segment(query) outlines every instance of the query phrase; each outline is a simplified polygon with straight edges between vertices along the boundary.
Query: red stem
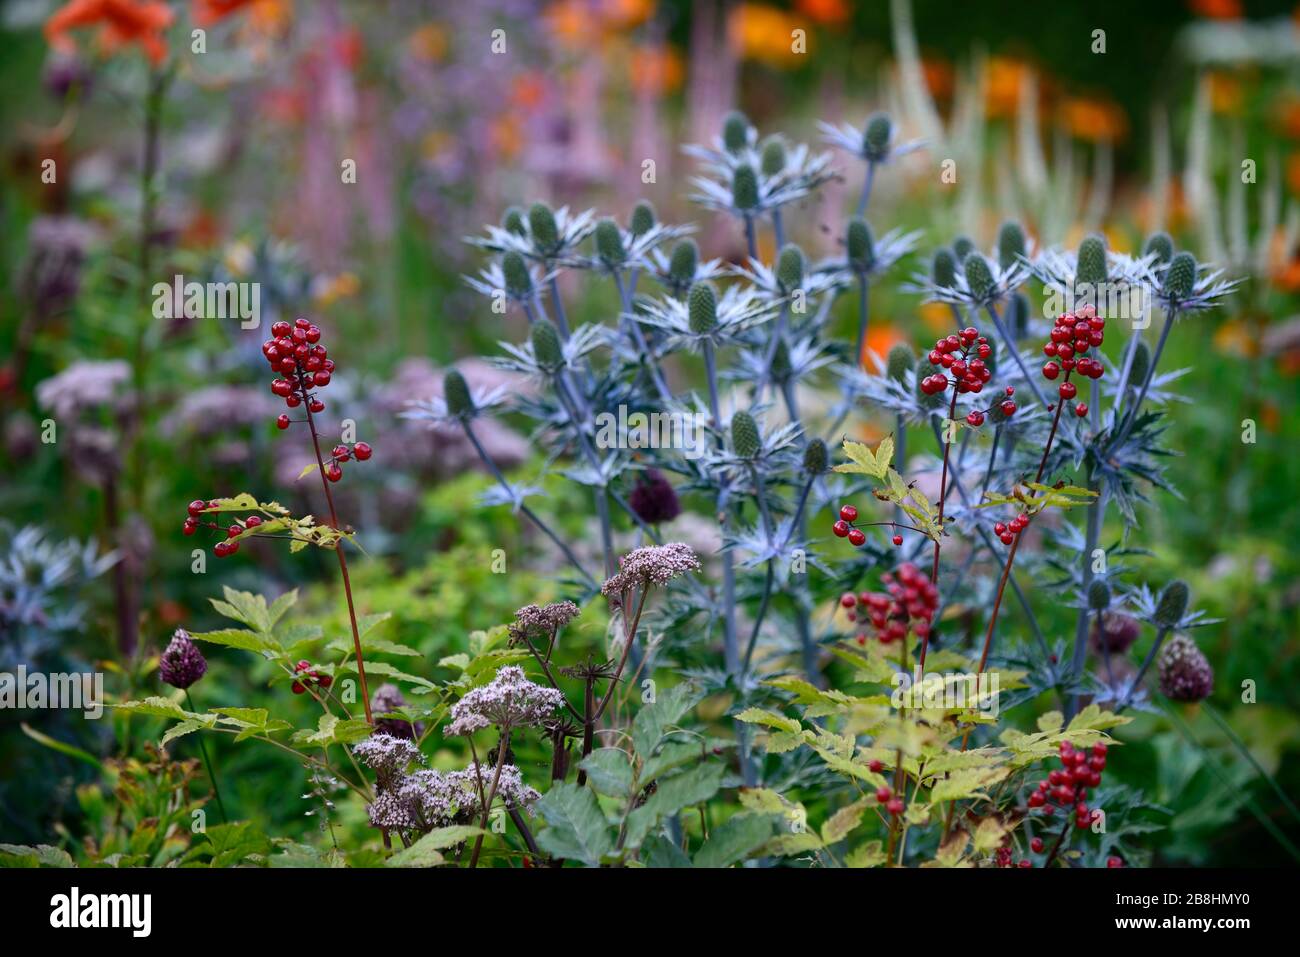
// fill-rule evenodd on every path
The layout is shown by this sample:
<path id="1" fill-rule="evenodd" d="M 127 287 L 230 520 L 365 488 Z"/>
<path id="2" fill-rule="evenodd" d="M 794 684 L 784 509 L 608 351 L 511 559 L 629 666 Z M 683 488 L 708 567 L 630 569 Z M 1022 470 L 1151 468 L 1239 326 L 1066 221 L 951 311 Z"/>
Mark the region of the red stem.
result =
<path id="1" fill-rule="evenodd" d="M 938 526 L 940 536 L 935 539 L 931 579 L 931 583 L 937 587 L 941 548 L 941 539 L 943 532 L 943 521 L 946 498 L 946 486 L 948 471 L 951 442 L 945 438 L 940 490 L 939 495 Z M 928 648 L 929 632 L 923 638 L 919 660 L 920 666 L 923 672 Z M 949 421 L 954 418 L 958 391 L 954 382 L 953 393 L 948 414 Z"/>

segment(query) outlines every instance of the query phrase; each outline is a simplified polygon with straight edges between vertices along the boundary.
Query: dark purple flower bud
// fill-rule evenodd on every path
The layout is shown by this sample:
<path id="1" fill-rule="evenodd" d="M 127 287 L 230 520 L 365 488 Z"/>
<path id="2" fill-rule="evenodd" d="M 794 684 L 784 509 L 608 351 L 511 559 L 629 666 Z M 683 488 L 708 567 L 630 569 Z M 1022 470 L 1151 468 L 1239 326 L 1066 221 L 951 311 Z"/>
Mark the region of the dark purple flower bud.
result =
<path id="1" fill-rule="evenodd" d="M 1183 635 L 1176 635 L 1165 643 L 1159 658 L 1159 682 L 1161 693 L 1172 700 L 1187 702 L 1196 702 L 1207 698 L 1213 691 L 1214 672 L 1211 665 L 1193 640 Z"/>
<path id="2" fill-rule="evenodd" d="M 1133 618 L 1125 615 L 1113 613 L 1104 613 L 1101 617 L 1101 628 L 1094 622 L 1091 632 L 1091 641 L 1094 648 L 1101 653 L 1104 644 L 1107 652 L 1121 654 L 1126 653 L 1140 635 L 1140 623 Z"/>
<path id="3" fill-rule="evenodd" d="M 643 474 L 639 483 L 629 495 L 629 504 L 641 520 L 651 525 L 655 525 L 672 520 L 681 513 L 680 503 L 673 487 L 657 469 L 648 469 Z"/>
<path id="4" fill-rule="evenodd" d="M 159 662 L 159 673 L 164 682 L 178 689 L 186 689 L 203 677 L 207 669 L 207 664 L 205 658 L 184 629 L 177 629 L 169 644 L 160 657 Z"/>
<path id="5" fill-rule="evenodd" d="M 396 685 L 388 683 L 380 686 L 371 697 L 371 710 L 373 714 L 378 715 L 396 712 L 407 705 L 407 701 Z M 377 718 L 375 724 L 375 734 L 387 734 L 393 737 L 410 740 L 419 737 L 423 731 L 423 725 L 419 721 L 413 724 L 407 720 L 392 718 Z"/>

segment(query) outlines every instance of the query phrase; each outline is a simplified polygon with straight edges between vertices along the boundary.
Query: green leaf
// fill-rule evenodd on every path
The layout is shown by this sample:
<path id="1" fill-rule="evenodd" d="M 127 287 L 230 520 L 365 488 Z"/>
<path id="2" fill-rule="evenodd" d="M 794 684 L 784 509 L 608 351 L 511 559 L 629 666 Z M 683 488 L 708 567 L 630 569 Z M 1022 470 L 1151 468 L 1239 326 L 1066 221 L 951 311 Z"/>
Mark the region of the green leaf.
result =
<path id="1" fill-rule="evenodd" d="M 793 734 L 802 732 L 802 726 L 798 720 L 767 710 L 756 708 L 749 708 L 736 715 L 736 719 L 748 723 L 756 724 Z"/>
<path id="2" fill-rule="evenodd" d="M 426 834 L 409 847 L 393 855 L 386 862 L 388 867 L 431 867 L 440 865 L 444 859 L 440 851 L 489 832 L 480 828 L 467 825 L 456 825 L 434 829 Z"/>
<path id="3" fill-rule="evenodd" d="M 214 607 L 224 616 L 243 623 L 259 633 L 266 634 L 272 630 L 270 614 L 264 596 L 241 591 L 224 586 L 223 591 L 225 602 L 221 602 L 215 599 L 210 599 Z"/>
<path id="4" fill-rule="evenodd" d="M 874 453 L 865 444 L 847 440 L 843 441 L 843 450 L 851 462 L 835 466 L 834 471 L 844 473 L 865 474 L 881 480 L 886 478 L 894 453 L 894 441 L 891 434 L 882 439 Z"/>
<path id="5" fill-rule="evenodd" d="M 614 844 L 611 831 L 600 809 L 593 791 L 575 784 L 564 782 L 554 785 L 535 805 L 549 826 L 538 834 L 536 839 L 540 847 L 557 857 L 578 860 L 590 867 L 598 867 L 602 858 L 613 850 Z"/>
<path id="6" fill-rule="evenodd" d="M 675 844 L 663 834 L 653 834 L 646 838 L 640 850 L 640 859 L 644 866 L 652 868 L 691 868 L 692 863 L 689 857 Z"/>
<path id="7" fill-rule="evenodd" d="M 692 768 L 672 777 L 659 779 L 655 791 L 644 804 L 632 811 L 627 818 L 626 846 L 634 849 L 662 817 L 674 813 L 685 807 L 704 802 L 713 796 L 720 787 L 723 771 L 722 763 L 713 762 Z"/>
<path id="8" fill-rule="evenodd" d="M 630 796 L 633 783 L 633 776 L 628 754 L 616 748 L 602 748 L 594 751 L 581 763 L 580 767 L 585 770 L 592 787 L 599 793 L 607 796 L 625 799 Z"/>
<path id="9" fill-rule="evenodd" d="M 708 839 L 695 855 L 695 866 L 705 868 L 725 868 L 745 858 L 765 845 L 772 836 L 774 825 L 772 818 L 762 815 L 741 813 L 731 818 L 711 831 Z"/>
<path id="10" fill-rule="evenodd" d="M 33 740 L 54 751 L 87 763 L 96 768 L 102 768 L 100 760 L 85 750 L 58 740 L 36 730 L 25 722 L 21 722 L 20 726 L 23 733 Z"/>
<path id="11" fill-rule="evenodd" d="M 886 862 L 886 856 L 881 841 L 877 840 L 869 842 L 851 851 L 845 858 L 846 866 L 852 868 L 868 868 L 880 866 Z"/>
<path id="12" fill-rule="evenodd" d="M 211 709 L 216 713 L 232 720 L 226 723 L 232 723 L 238 726 L 253 726 L 262 727 L 266 725 L 269 715 L 268 710 L 263 708 L 226 707 Z"/>
<path id="13" fill-rule="evenodd" d="M 190 719 L 180 722 L 170 727 L 160 741 L 160 746 L 165 746 L 173 740 L 210 726 L 210 725 L 203 721 Z"/>
<path id="14" fill-rule="evenodd" d="M 364 719 L 340 719 L 337 715 L 327 714 L 319 717 L 317 731 L 301 730 L 292 735 L 292 739 L 295 743 L 311 745 L 348 744 L 362 740 L 369 736 L 373 729 Z"/>
<path id="15" fill-rule="evenodd" d="M 131 701 L 110 705 L 116 709 L 131 714 L 178 719 L 196 718 L 200 716 L 185 711 L 179 704 L 166 698 L 156 696 L 152 696 L 140 701 Z"/>
<path id="16" fill-rule="evenodd" d="M 250 630 L 233 628 L 207 632 L 195 632 L 190 634 L 193 639 L 259 653 L 270 651 L 280 652 L 279 644 L 266 636 Z"/>
<path id="17" fill-rule="evenodd" d="M 275 627 L 286 612 L 296 604 L 298 599 L 298 591 L 294 589 L 279 596 L 271 605 L 268 612 L 268 616 L 272 627 Z"/>
<path id="18" fill-rule="evenodd" d="M 186 858 L 210 854 L 209 867 L 228 867 L 243 861 L 251 855 L 265 855 L 273 848 L 265 835 L 249 821 L 209 826 L 204 834 L 208 843 L 192 849 Z"/>
<path id="19" fill-rule="evenodd" d="M 633 722 L 632 735 L 635 750 L 643 759 L 649 757 L 668 729 L 677 723 L 693 707 L 698 695 L 697 689 L 692 685 L 683 683 L 668 689 L 658 695 L 656 701 L 639 711 Z"/>
<path id="20" fill-rule="evenodd" d="M 76 866 L 74 860 L 67 851 L 47 844 L 32 846 L 8 844 L 0 844 L 0 867 L 39 867 L 68 868 Z"/>
<path id="21" fill-rule="evenodd" d="M 865 810 L 873 803 L 871 799 L 862 798 L 836 811 L 823 825 L 821 831 L 821 837 L 825 845 L 832 845 L 842 840 L 862 823 L 862 817 Z"/>
<path id="22" fill-rule="evenodd" d="M 654 755 L 644 760 L 639 778 L 643 782 L 647 783 L 656 779 L 661 775 L 698 760 L 704 756 L 699 741 L 680 741 L 668 740 L 663 742 Z"/>

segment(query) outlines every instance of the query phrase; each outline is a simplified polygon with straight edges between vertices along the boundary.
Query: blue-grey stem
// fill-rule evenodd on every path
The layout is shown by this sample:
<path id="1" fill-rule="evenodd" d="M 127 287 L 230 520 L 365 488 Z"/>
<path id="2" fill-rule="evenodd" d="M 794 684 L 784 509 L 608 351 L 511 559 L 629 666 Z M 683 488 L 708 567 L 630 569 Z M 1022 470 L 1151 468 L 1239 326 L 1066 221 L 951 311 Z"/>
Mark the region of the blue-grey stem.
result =
<path id="1" fill-rule="evenodd" d="M 999 334 L 1024 378 L 1042 407 L 1047 408 L 1049 404 L 1039 387 L 1036 380 L 1029 371 L 1014 340 L 1009 333 L 995 307 L 992 303 L 987 303 L 985 308 Z"/>
<path id="2" fill-rule="evenodd" d="M 565 309 L 558 287 L 558 276 L 552 275 L 548 282 L 550 297 L 554 306 L 557 324 L 563 338 L 567 341 L 570 332 Z"/>
<path id="3" fill-rule="evenodd" d="M 856 215 L 860 217 L 864 215 L 867 207 L 872 190 L 874 180 L 876 164 L 875 160 L 868 160 L 863 187 L 856 209 Z"/>
<path id="4" fill-rule="evenodd" d="M 748 255 L 750 259 L 757 262 L 758 260 L 756 233 L 753 216 L 747 212 L 744 216 L 744 225 Z"/>
<path id="5" fill-rule="evenodd" d="M 1083 605 L 1077 615 L 1071 661 L 1071 677 L 1076 681 L 1081 677 L 1087 657 L 1088 608 L 1087 601 L 1092 578 L 1093 554 L 1098 545 L 1106 503 L 1103 495 L 1090 506 L 1087 523 L 1085 546 L 1081 559 L 1083 563 L 1082 576 L 1082 593 Z M 1080 695 L 1076 693 L 1071 699 L 1066 710 L 1066 720 L 1071 719 L 1078 710 Z M 1090 475 L 1089 488 L 1095 492 L 1099 487 L 1099 480 Z"/>
<path id="6" fill-rule="evenodd" d="M 1128 387 L 1137 346 L 1142 337 L 1141 331 L 1135 329 L 1130 337 L 1125 349 L 1124 358 L 1116 391 L 1113 407 L 1116 424 L 1119 420 L 1119 414 L 1123 407 Z"/>
<path id="7" fill-rule="evenodd" d="M 867 334 L 869 319 L 869 290 L 870 284 L 865 270 L 857 270 L 857 277 L 859 288 L 859 301 L 857 334 L 854 358 L 854 364 L 857 369 L 863 366 L 863 350 Z"/>
<path id="8" fill-rule="evenodd" d="M 785 245 L 782 215 L 781 211 L 779 207 L 774 207 L 771 214 L 772 218 L 775 248 L 778 254 Z"/>
<path id="9" fill-rule="evenodd" d="M 662 372 L 655 357 L 651 351 L 642 330 L 633 313 L 630 293 L 624 283 L 620 272 L 614 269 L 613 274 L 622 306 L 622 318 L 631 333 L 636 347 L 644 358 L 644 362 L 662 402 L 666 404 L 671 400 L 671 393 L 662 376 Z"/>
<path id="10" fill-rule="evenodd" d="M 1148 652 L 1139 671 L 1127 688 L 1124 696 L 1115 710 L 1116 715 L 1120 713 L 1129 706 L 1133 693 L 1141 684 L 1147 672 L 1154 661 L 1163 642 L 1171 629 L 1165 628 L 1159 628 L 1156 638 Z"/>
<path id="11" fill-rule="evenodd" d="M 1125 418 L 1125 424 L 1117 430 L 1118 434 L 1112 445 L 1117 444 L 1127 437 L 1136 421 L 1142 405 L 1145 400 L 1171 330 L 1177 315 L 1176 310 L 1171 309 L 1166 314 L 1165 321 L 1154 352 L 1151 357 L 1144 381 L 1132 407 Z"/>

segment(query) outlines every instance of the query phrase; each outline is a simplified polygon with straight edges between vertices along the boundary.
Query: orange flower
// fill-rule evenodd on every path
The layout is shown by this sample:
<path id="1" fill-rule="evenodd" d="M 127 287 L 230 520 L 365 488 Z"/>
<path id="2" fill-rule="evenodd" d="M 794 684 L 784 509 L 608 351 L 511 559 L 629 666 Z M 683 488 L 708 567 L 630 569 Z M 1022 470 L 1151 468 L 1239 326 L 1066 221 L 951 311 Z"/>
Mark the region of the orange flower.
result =
<path id="1" fill-rule="evenodd" d="M 1064 126 L 1077 138 L 1092 142 L 1113 142 L 1122 137 L 1128 128 L 1123 109 L 1112 103 L 1091 98 L 1070 98 L 1062 106 L 1062 118 Z"/>
<path id="2" fill-rule="evenodd" d="M 197 26 L 206 28 L 228 17 L 247 9 L 256 24 L 266 30 L 278 30 L 290 19 L 285 0 L 193 0 L 192 17 Z"/>
<path id="3" fill-rule="evenodd" d="M 1236 114 L 1240 112 L 1243 98 L 1242 86 L 1238 77 L 1219 71 L 1212 71 L 1208 75 L 1211 106 L 1214 112 L 1224 114 Z"/>
<path id="4" fill-rule="evenodd" d="M 98 40 L 104 51 L 110 55 L 128 43 L 139 43 L 153 66 L 157 66 L 166 58 L 167 48 L 162 32 L 173 22 L 174 14 L 166 3 L 143 0 L 72 0 L 52 15 L 44 26 L 44 34 L 51 47 L 67 52 L 75 46 L 68 33 L 77 28 L 100 25 Z"/>
<path id="5" fill-rule="evenodd" d="M 851 5 L 844 0 L 797 0 L 796 9 L 816 22 L 824 24 L 841 24 L 849 20 L 852 10 Z"/>
<path id="6" fill-rule="evenodd" d="M 921 67 L 926 85 L 932 97 L 938 100 L 949 100 L 953 93 L 955 80 L 953 67 L 948 61 L 931 57 L 922 58 Z"/>
<path id="7" fill-rule="evenodd" d="M 795 51 L 794 30 L 803 28 L 805 42 L 811 39 L 807 33 L 805 22 L 776 7 L 754 3 L 742 3 L 732 9 L 728 21 L 728 35 L 732 48 L 743 58 L 759 61 L 775 67 L 790 66 L 805 60 L 803 55 Z"/>
<path id="8" fill-rule="evenodd" d="M 1239 19 L 1242 15 L 1240 0 L 1190 0 L 1189 5 L 1193 13 L 1199 16 L 1215 19 Z"/>
<path id="9" fill-rule="evenodd" d="M 994 56 L 986 64 L 986 113 L 991 118 L 1007 117 L 1015 114 L 1019 102 L 1021 85 L 1028 67 L 1023 61 L 1001 56 Z"/>
<path id="10" fill-rule="evenodd" d="M 681 55 L 671 47 L 642 45 L 633 50 L 629 63 L 633 85 L 639 90 L 657 93 L 669 93 L 680 87 L 684 77 L 684 67 Z"/>
<path id="11" fill-rule="evenodd" d="M 887 358 L 890 351 L 895 345 L 906 341 L 897 328 L 890 325 L 880 324 L 873 324 L 869 329 L 866 339 L 863 345 L 863 353 L 860 357 L 860 364 L 865 368 L 871 371 L 875 371 L 873 362 L 870 354 L 874 352 L 883 361 Z"/>

